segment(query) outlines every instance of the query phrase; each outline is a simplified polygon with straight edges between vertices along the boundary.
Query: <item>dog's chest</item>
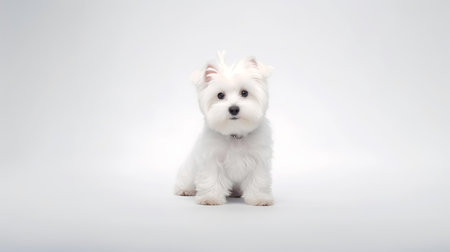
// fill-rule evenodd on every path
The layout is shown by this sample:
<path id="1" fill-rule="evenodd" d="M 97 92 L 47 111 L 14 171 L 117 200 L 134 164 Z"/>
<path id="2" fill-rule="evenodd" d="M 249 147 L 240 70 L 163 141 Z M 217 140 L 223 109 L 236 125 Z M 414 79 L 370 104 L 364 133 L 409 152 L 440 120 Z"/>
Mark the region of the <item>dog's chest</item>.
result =
<path id="1" fill-rule="evenodd" d="M 243 180 L 250 172 L 254 170 L 257 164 L 257 161 L 254 155 L 254 150 L 252 150 L 251 146 L 243 144 L 231 144 L 224 154 L 223 167 L 224 171 L 228 178 L 235 182 L 239 182 Z"/>

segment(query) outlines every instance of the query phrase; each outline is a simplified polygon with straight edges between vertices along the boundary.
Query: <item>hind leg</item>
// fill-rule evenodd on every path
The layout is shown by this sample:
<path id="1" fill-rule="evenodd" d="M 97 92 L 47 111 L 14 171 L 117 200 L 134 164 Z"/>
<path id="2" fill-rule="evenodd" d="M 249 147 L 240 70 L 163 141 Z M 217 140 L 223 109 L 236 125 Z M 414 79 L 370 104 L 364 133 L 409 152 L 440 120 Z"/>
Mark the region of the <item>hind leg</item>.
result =
<path id="1" fill-rule="evenodd" d="M 181 196 L 194 196 L 196 193 L 194 181 L 194 175 L 195 177 L 194 170 L 192 164 L 187 163 L 181 167 L 178 173 L 176 181 L 175 190 L 175 194 Z"/>
<path id="2" fill-rule="evenodd" d="M 273 205 L 273 197 L 271 191 L 271 178 L 270 173 L 267 169 L 263 169 L 259 168 L 255 169 L 253 173 L 247 178 L 243 185 L 243 197 L 246 203 L 257 206 L 268 206 Z"/>

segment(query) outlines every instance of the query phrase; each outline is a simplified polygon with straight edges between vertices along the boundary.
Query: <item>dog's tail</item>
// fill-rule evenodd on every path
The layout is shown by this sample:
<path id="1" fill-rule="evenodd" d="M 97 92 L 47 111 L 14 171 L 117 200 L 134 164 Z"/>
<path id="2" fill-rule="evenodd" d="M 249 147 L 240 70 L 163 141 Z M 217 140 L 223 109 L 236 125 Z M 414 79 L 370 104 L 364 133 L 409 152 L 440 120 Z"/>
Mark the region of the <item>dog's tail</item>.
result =
<path id="1" fill-rule="evenodd" d="M 219 49 L 217 52 L 218 57 L 219 61 L 219 65 L 222 67 L 225 67 L 226 66 L 225 61 L 225 57 L 226 51 L 223 49 Z"/>

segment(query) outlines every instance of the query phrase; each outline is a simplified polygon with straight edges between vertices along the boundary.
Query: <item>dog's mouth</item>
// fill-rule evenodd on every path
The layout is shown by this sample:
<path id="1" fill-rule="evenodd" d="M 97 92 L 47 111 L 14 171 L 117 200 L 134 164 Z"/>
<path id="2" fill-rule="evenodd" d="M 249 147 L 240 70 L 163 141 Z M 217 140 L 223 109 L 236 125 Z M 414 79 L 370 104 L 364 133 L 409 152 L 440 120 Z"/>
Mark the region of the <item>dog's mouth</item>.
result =
<path id="1" fill-rule="evenodd" d="M 234 116 L 229 119 L 231 120 L 238 120 L 240 118 L 236 116 Z"/>

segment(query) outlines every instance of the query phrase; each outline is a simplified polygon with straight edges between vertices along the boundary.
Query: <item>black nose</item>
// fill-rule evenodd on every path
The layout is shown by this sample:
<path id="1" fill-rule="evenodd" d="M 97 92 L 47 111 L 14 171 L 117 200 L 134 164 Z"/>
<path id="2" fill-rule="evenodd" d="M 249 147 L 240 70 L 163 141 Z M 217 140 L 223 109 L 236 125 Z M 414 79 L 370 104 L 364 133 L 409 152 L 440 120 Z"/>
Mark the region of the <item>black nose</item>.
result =
<path id="1" fill-rule="evenodd" d="M 239 107 L 237 106 L 233 106 L 229 107 L 229 112 L 233 115 L 237 115 L 239 112 Z"/>

